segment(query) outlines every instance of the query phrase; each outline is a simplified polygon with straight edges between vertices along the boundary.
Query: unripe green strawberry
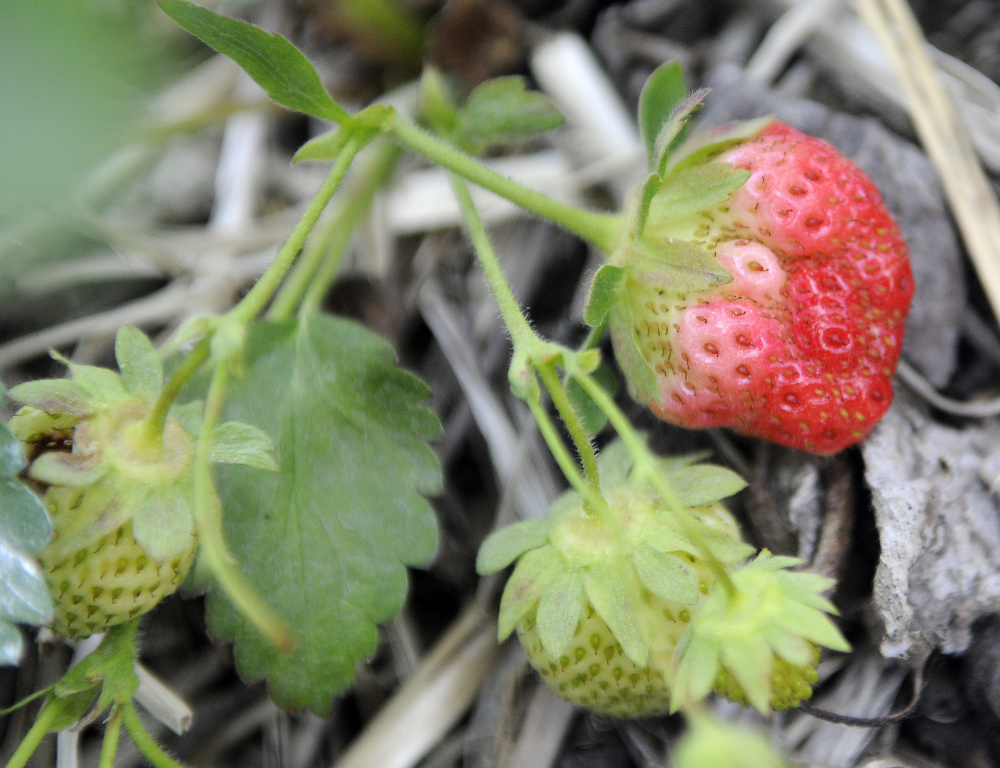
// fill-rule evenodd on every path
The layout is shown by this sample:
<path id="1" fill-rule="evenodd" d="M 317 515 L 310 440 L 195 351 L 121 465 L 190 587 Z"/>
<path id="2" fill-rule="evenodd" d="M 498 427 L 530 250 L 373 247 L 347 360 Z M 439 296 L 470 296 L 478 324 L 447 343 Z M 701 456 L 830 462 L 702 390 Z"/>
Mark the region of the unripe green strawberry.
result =
<path id="1" fill-rule="evenodd" d="M 196 553 L 196 534 L 191 506 L 195 439 L 180 423 L 174 408 L 158 418 L 155 404 L 164 377 L 158 357 L 149 340 L 136 328 L 124 327 L 115 342 L 121 375 L 103 368 L 68 363 L 73 378 L 28 382 L 10 390 L 10 398 L 25 405 L 10 421 L 10 430 L 21 440 L 31 461 L 26 478 L 39 492 L 52 520 L 53 538 L 39 555 L 55 606 L 54 629 L 71 637 L 85 637 L 149 611 L 164 597 L 174 592 L 187 574 Z M 270 440 L 251 425 L 223 424 L 213 436 L 212 460 L 240 462 L 267 469 L 277 468 L 268 454 Z"/>
<path id="2" fill-rule="evenodd" d="M 477 565 L 481 573 L 495 572 L 518 559 L 501 601 L 498 633 L 501 640 L 516 629 L 530 661 L 554 690 L 572 703 L 614 717 L 635 717 L 666 712 L 670 706 L 675 648 L 700 600 L 710 591 L 715 576 L 667 505 L 651 490 L 644 478 L 630 476 L 627 456 L 619 443 L 605 451 L 601 458 L 604 508 L 591 512 L 575 492 L 564 494 L 551 508 L 546 521 L 527 521 L 497 532 L 483 545 Z M 737 491 L 745 484 L 729 470 L 683 461 L 663 462 L 661 469 L 696 522 L 701 538 L 720 562 L 741 562 L 753 550 L 739 539 L 737 524 L 717 500 Z"/>
<path id="3" fill-rule="evenodd" d="M 196 537 L 191 533 L 189 547 L 162 563 L 150 558 L 132 535 L 132 524 L 128 523 L 70 555 L 54 561 L 47 559 L 48 552 L 42 552 L 40 559 L 56 610 L 52 629 L 68 637 L 86 637 L 145 613 L 178 588 L 192 565 L 196 549 Z"/>
<path id="4" fill-rule="evenodd" d="M 802 562 L 795 558 L 774 556 L 764 550 L 751 563 L 731 573 L 730 588 L 717 581 L 678 643 L 679 660 L 672 709 L 676 710 L 686 702 L 703 698 L 710 690 L 742 704 L 749 704 L 763 713 L 795 706 L 811 696 L 821 646 L 845 652 L 851 648 L 828 616 L 837 610 L 821 593 L 833 585 L 833 581 L 815 574 L 787 570 Z"/>

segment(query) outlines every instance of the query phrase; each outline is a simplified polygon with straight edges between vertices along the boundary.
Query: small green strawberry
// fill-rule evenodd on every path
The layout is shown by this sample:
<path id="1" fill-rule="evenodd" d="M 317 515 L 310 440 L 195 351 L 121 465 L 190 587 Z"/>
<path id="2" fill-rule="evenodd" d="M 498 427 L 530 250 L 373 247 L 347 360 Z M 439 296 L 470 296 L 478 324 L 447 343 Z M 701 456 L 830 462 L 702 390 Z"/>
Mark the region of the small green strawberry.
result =
<path id="1" fill-rule="evenodd" d="M 70 637 L 85 637 L 143 614 L 179 587 L 194 559 L 197 541 L 191 505 L 195 438 L 179 421 L 201 409 L 171 408 L 158 428 L 154 426 L 155 403 L 164 383 L 159 356 L 140 330 L 125 326 L 116 339 L 116 354 L 121 374 L 103 368 L 67 363 L 73 378 L 29 382 L 13 388 L 8 396 L 24 406 L 8 424 L 31 461 L 25 477 L 39 492 L 52 520 L 53 538 L 39 555 L 55 606 L 54 629 Z M 212 459 L 275 469 L 268 437 L 248 424 L 222 424 L 213 435 Z"/>
<path id="2" fill-rule="evenodd" d="M 689 718 L 688 729 L 671 753 L 669 767 L 674 768 L 790 768 L 790 764 L 772 747 L 764 733 L 716 720 L 704 712 L 697 711 Z"/>
<path id="3" fill-rule="evenodd" d="M 677 670 L 672 710 L 676 710 L 686 702 L 700 700 L 712 690 L 739 703 L 753 706 L 762 713 L 795 706 L 811 696 L 821 645 L 844 653 L 851 648 L 828 616 L 837 610 L 821 593 L 833 586 L 833 580 L 814 574 L 787 570 L 802 563 L 796 558 L 774 556 L 764 550 L 751 563 L 731 573 L 732 592 L 719 583 L 715 584 L 678 643 L 679 664 Z"/>
<path id="4" fill-rule="evenodd" d="M 676 645 L 715 578 L 696 545 L 643 477 L 635 477 L 627 453 L 619 443 L 602 453 L 601 470 L 606 508 L 596 511 L 587 509 L 580 495 L 569 491 L 554 503 L 545 521 L 526 521 L 493 534 L 484 544 L 476 565 L 480 573 L 493 573 L 518 560 L 501 599 L 498 634 L 503 641 L 515 628 L 532 664 L 555 691 L 572 703 L 610 716 L 635 717 L 669 711 Z M 718 500 L 743 488 L 744 482 L 728 469 L 696 464 L 689 460 L 662 461 L 660 469 L 700 525 L 702 539 L 721 563 L 739 563 L 753 551 L 740 540 L 737 524 Z"/>

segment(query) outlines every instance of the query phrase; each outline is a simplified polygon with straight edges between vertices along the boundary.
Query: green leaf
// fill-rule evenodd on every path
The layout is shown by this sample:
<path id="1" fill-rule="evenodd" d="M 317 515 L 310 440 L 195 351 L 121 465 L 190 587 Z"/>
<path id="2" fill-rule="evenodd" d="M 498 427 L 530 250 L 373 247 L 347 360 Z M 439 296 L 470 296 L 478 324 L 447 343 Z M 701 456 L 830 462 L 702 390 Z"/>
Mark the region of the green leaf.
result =
<path id="1" fill-rule="evenodd" d="M 0 540 L 0 617 L 16 622 L 37 625 L 45 624 L 49 621 L 52 610 L 51 600 L 43 577 L 36 561 L 31 555 L 13 547 L 5 540 Z"/>
<path id="2" fill-rule="evenodd" d="M 667 474 L 667 479 L 685 506 L 693 507 L 713 502 L 734 495 L 746 487 L 747 483 L 739 474 L 727 468 L 709 464 L 695 464 Z"/>
<path id="3" fill-rule="evenodd" d="M 548 520 L 526 520 L 508 526 L 492 533 L 483 543 L 479 550 L 476 562 L 476 571 L 481 575 L 492 574 L 504 569 L 527 551 L 543 545 L 547 540 L 550 524 Z"/>
<path id="4" fill-rule="evenodd" d="M 458 114 L 458 124 L 455 131 L 455 139 L 464 146 L 479 151 L 499 145 L 525 140 L 538 133 L 554 129 L 563 123 L 563 117 L 547 97 L 540 93 L 526 91 L 523 77 L 509 76 L 488 80 L 473 90 L 465 104 Z"/>
<path id="5" fill-rule="evenodd" d="M 390 344 L 353 321 L 316 314 L 304 321 L 260 322 L 250 326 L 245 353 L 246 375 L 231 384 L 225 416 L 260 427 L 276 442 L 280 475 L 237 466 L 220 466 L 218 480 L 226 541 L 245 575 L 294 628 L 298 642 L 292 653 L 283 654 L 255 630 L 217 588 L 209 592 L 207 612 L 210 630 L 218 638 L 236 640 L 236 659 L 241 674 L 250 679 L 267 678 L 273 699 L 281 706 L 327 713 L 333 696 L 353 680 L 355 664 L 376 651 L 376 624 L 397 614 L 408 589 L 405 565 L 423 565 L 433 557 L 438 541 L 434 514 L 424 495 L 438 491 L 441 480 L 439 463 L 426 441 L 439 435 L 439 421 L 421 402 L 429 395 L 425 384 L 397 367 Z"/>
<path id="6" fill-rule="evenodd" d="M 124 325 L 118 332 L 115 342 L 115 354 L 125 389 L 133 395 L 150 401 L 155 400 L 163 387 L 163 367 L 159 356 L 148 336 L 139 329 L 130 325 Z"/>
<path id="7" fill-rule="evenodd" d="M 699 598 L 699 588 L 697 576 L 689 564 L 680 558 L 646 546 L 634 550 L 630 556 L 641 581 L 652 593 L 665 600 L 686 605 L 695 605 Z"/>
<path id="8" fill-rule="evenodd" d="M 433 66 L 426 66 L 422 73 L 419 86 L 418 111 L 422 121 L 436 134 L 442 136 L 450 136 L 459 124 L 459 112 L 451 88 L 439 69 Z"/>
<path id="9" fill-rule="evenodd" d="M 640 618 L 638 610 L 642 603 L 636 579 L 625 563 L 610 563 L 603 567 L 594 567 L 587 572 L 584 578 L 586 595 L 598 616 L 606 623 L 628 658 L 638 666 L 645 667 L 648 661 L 650 639 L 647 628 Z"/>
<path id="10" fill-rule="evenodd" d="M 212 444 L 211 461 L 219 463 L 238 464 L 266 471 L 275 472 L 279 469 L 273 455 L 275 447 L 274 442 L 268 434 L 259 428 L 243 422 L 225 422 L 214 429 L 212 436 Z"/>
<path id="11" fill-rule="evenodd" d="M 185 29 L 219 52 L 231 58 L 255 80 L 274 101 L 286 107 L 317 117 L 341 123 L 350 119 L 349 115 L 329 96 L 313 66 L 303 54 L 281 35 L 268 33 L 248 23 L 216 14 L 200 6 L 185 0 L 159 0 L 160 8 Z"/>
<path id="12" fill-rule="evenodd" d="M 596 327 L 605 321 L 614 303 L 619 299 L 624 281 L 628 274 L 625 268 L 611 264 L 604 264 L 596 272 L 590 287 L 584 313 L 584 321 L 592 327 Z"/>
<path id="13" fill-rule="evenodd" d="M 750 171 L 734 168 L 728 163 L 710 162 L 704 164 L 680 169 L 667 176 L 662 186 L 650 202 L 649 215 L 650 229 L 655 232 L 655 225 L 690 216 L 714 207 L 729 200 L 733 192 L 744 184 L 750 177 Z"/>
<path id="14" fill-rule="evenodd" d="M 0 540 L 6 541 L 15 548 L 28 552 L 38 552 L 48 543 L 52 532 L 48 514 L 43 503 L 29 488 L 17 479 L 0 480 Z"/>
<path id="15" fill-rule="evenodd" d="M 656 145 L 661 129 L 677 106 L 685 99 L 687 92 L 682 68 L 678 62 L 672 61 L 661 65 L 651 74 L 644 84 L 639 97 L 638 122 L 647 150 L 651 169 L 656 167 L 657 156 Z"/>
<path id="16" fill-rule="evenodd" d="M 769 116 L 697 131 L 681 144 L 671 156 L 668 165 L 668 170 L 673 171 L 700 164 L 734 145 L 750 140 L 772 121 L 772 117 Z"/>
<path id="17" fill-rule="evenodd" d="M 629 300 L 616 302 L 612 307 L 610 318 L 611 327 L 618 330 L 614 337 L 616 359 L 623 372 L 631 394 L 637 401 L 645 403 L 651 402 L 662 403 L 662 394 L 658 386 L 655 372 L 647 360 L 635 335 L 635 326 Z"/>
<path id="18" fill-rule="evenodd" d="M 14 624 L 4 619 L 0 618 L 0 665 L 15 665 L 19 663 L 23 652 L 23 639 L 19 630 Z"/>
<path id="19" fill-rule="evenodd" d="M 540 598 L 536 616 L 536 625 L 540 642 L 547 653 L 554 657 L 562 656 L 576 632 L 585 603 L 583 579 L 579 572 L 564 572 L 555 577 L 550 583 Z"/>
<path id="20" fill-rule="evenodd" d="M 25 466 L 27 462 L 21 442 L 11 431 L 7 425 L 0 423 L 0 478 L 7 479 L 16 477 Z"/>

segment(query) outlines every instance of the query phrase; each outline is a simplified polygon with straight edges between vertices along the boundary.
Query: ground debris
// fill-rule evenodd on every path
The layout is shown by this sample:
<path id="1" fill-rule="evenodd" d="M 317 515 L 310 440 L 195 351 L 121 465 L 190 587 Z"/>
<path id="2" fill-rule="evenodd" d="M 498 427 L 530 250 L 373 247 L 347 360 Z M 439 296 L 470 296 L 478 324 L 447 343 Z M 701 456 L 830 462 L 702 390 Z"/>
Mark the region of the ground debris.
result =
<path id="1" fill-rule="evenodd" d="M 995 454 L 1000 446 L 1000 431 L 992 421 L 976 427 L 954 428 L 932 421 L 923 407 L 906 391 L 898 391 L 896 403 L 862 447 L 882 551 L 874 582 L 874 608 L 885 629 L 880 647 L 885 657 L 920 664 L 935 648 L 947 653 L 963 653 L 970 643 L 972 625 L 979 617 L 1000 611 L 1000 576 L 995 567 L 1000 558 L 1000 521 L 998 503 L 981 476 L 984 458 Z"/>

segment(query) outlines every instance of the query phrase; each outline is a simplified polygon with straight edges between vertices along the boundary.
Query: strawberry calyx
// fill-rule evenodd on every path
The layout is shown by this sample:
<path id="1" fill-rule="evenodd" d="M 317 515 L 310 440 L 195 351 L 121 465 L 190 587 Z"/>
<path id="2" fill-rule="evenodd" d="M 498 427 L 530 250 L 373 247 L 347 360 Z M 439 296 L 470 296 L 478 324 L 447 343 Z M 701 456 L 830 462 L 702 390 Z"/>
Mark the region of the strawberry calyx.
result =
<path id="1" fill-rule="evenodd" d="M 57 606 L 54 627 L 68 636 L 83 637 L 144 613 L 179 586 L 193 562 L 197 539 L 192 508 L 195 439 L 199 426 L 200 403 L 170 407 L 163 423 L 151 428 L 158 397 L 163 389 L 163 373 L 158 354 L 147 337 L 134 327 L 122 327 L 115 344 L 120 374 L 98 366 L 79 365 L 53 355 L 68 366 L 72 378 L 31 381 L 10 389 L 9 398 L 24 405 L 9 422 L 10 431 L 21 441 L 30 462 L 24 476 L 40 495 L 52 521 L 52 539 L 38 555 Z M 219 425 L 213 433 L 211 459 L 275 470 L 270 437 L 251 425 L 232 422 Z"/>
<path id="2" fill-rule="evenodd" d="M 833 586 L 834 581 L 816 574 L 788 570 L 802 562 L 796 558 L 775 556 L 764 549 L 753 561 L 732 573 L 734 593 L 713 586 L 677 646 L 679 659 L 671 707 L 674 712 L 687 702 L 700 700 L 713 689 L 720 694 L 751 705 L 763 713 L 794 706 L 810 696 L 820 646 L 843 652 L 850 651 L 850 646 L 830 618 L 838 610 L 821 594 Z"/>

